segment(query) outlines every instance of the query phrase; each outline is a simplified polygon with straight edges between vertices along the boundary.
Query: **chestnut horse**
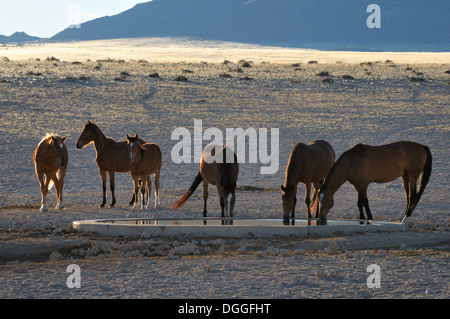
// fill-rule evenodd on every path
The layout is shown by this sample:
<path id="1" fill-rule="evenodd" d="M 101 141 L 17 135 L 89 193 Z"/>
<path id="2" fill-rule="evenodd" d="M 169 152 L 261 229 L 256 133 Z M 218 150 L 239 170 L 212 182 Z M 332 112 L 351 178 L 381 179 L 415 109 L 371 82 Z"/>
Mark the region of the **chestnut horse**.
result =
<path id="1" fill-rule="evenodd" d="M 48 192 L 53 185 L 54 184 L 57 196 L 57 200 L 56 209 L 63 209 L 62 203 L 63 199 L 62 191 L 64 183 L 64 179 L 68 163 L 68 151 L 66 146 L 64 143 L 67 137 L 67 136 L 62 137 L 48 134 L 38 145 L 35 150 L 33 157 L 36 175 L 40 185 L 41 196 L 42 196 L 40 211 L 44 212 L 48 211 L 46 204 L 46 197 Z"/>
<path id="2" fill-rule="evenodd" d="M 149 143 L 141 144 L 138 133 L 133 137 L 127 134 L 126 139 L 128 146 L 128 150 L 130 165 L 130 170 L 134 185 L 134 196 L 136 200 L 133 209 L 134 209 L 137 201 L 138 195 L 139 179 L 143 181 L 141 185 L 142 202 L 141 209 L 147 208 L 150 203 L 149 196 L 150 198 L 151 186 L 150 175 L 155 174 L 155 208 L 159 202 L 159 182 L 162 159 L 162 154 L 158 145 L 154 143 Z"/>
<path id="3" fill-rule="evenodd" d="M 126 172 L 130 171 L 130 163 L 128 159 L 127 141 L 117 142 L 110 138 L 106 137 L 97 125 L 89 121 L 84 126 L 76 144 L 77 149 L 80 149 L 87 145 L 93 143 L 96 151 L 96 161 L 102 181 L 103 199 L 100 207 L 104 207 L 106 203 L 106 175 L 108 171 L 110 179 L 110 188 L 112 195 L 111 207 L 115 207 L 116 201 L 114 192 L 115 186 L 115 172 Z M 136 199 L 134 195 L 129 205 L 133 205 Z M 142 139 L 140 143 L 145 143 Z"/>
<path id="4" fill-rule="evenodd" d="M 293 148 L 290 154 L 285 174 L 285 186 L 281 185 L 283 212 L 283 222 L 285 225 L 289 224 L 289 214 L 294 221 L 295 217 L 295 207 L 297 200 L 296 196 L 297 192 L 297 185 L 300 181 L 305 184 L 305 202 L 307 209 L 307 218 L 311 218 L 311 200 L 310 196 L 311 188 L 311 184 L 313 184 L 314 190 L 312 200 L 313 203 L 324 180 L 335 160 L 335 153 L 332 147 L 328 142 L 321 140 L 317 140 L 306 144 L 302 142 L 298 142 Z M 315 210 L 316 218 L 318 217 L 318 209 Z"/>
<path id="5" fill-rule="evenodd" d="M 358 144 L 343 153 L 333 166 L 326 178 L 324 184 L 319 193 L 319 218 L 323 224 L 326 220 L 328 212 L 334 205 L 333 196 L 340 186 L 348 181 L 354 186 L 358 193 L 358 200 L 357 204 L 360 214 L 360 219 L 365 219 L 363 209 L 365 207 L 367 217 L 370 221 L 372 217 L 367 196 L 367 190 L 369 183 L 373 182 L 378 183 L 385 183 L 390 182 L 402 176 L 403 181 L 403 185 L 406 192 L 407 206 L 403 217 L 401 221 L 410 216 L 417 205 L 423 193 L 431 175 L 432 165 L 432 156 L 428 147 L 420 144 L 408 141 L 400 141 L 394 143 L 378 146 L 373 146 L 362 144 Z M 419 191 L 416 188 L 418 179 L 422 174 Z"/>
<path id="6" fill-rule="evenodd" d="M 235 193 L 239 170 L 239 166 L 236 155 L 229 147 L 225 147 L 209 144 L 203 151 L 200 166 L 200 171 L 197 175 L 193 183 L 189 189 L 173 206 L 175 210 L 183 206 L 202 181 L 203 181 L 203 196 L 204 202 L 203 217 L 207 217 L 207 199 L 209 194 L 208 189 L 208 184 L 216 185 L 218 194 L 220 199 L 221 213 L 221 218 L 225 217 L 225 210 L 227 213 L 227 217 L 232 217 L 235 203 Z"/>

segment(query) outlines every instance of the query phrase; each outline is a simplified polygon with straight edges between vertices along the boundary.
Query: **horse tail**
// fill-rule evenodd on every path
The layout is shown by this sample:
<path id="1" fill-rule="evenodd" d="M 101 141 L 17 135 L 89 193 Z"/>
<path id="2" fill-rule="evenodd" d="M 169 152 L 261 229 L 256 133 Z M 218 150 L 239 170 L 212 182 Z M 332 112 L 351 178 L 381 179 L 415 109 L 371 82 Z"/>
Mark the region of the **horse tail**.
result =
<path id="1" fill-rule="evenodd" d="M 186 203 L 188 199 L 196 189 L 201 182 L 202 180 L 202 176 L 200 172 L 199 172 L 196 177 L 194 181 L 188 191 L 173 205 L 173 209 L 175 210 L 182 207 Z"/>
<path id="2" fill-rule="evenodd" d="M 412 212 L 417 205 L 429 181 L 432 169 L 432 157 L 430 149 L 426 146 L 425 145 L 423 146 L 427 154 L 427 158 L 422 174 L 420 185 L 414 201 L 411 206 L 410 210 L 410 214 L 412 214 Z"/>

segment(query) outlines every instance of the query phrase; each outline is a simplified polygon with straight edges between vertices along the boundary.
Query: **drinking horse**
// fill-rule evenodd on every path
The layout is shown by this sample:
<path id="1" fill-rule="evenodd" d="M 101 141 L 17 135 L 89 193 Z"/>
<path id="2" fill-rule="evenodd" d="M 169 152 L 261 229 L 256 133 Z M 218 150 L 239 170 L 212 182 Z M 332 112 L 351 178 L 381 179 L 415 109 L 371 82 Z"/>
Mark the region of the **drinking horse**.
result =
<path id="1" fill-rule="evenodd" d="M 67 136 L 62 137 L 51 134 L 47 134 L 47 136 L 41 140 L 35 150 L 33 157 L 36 175 L 40 185 L 41 196 L 42 196 L 40 211 L 43 212 L 49 211 L 46 205 L 46 197 L 49 190 L 54 185 L 56 190 L 57 200 L 56 209 L 63 209 L 62 203 L 63 199 L 62 191 L 64 183 L 64 179 L 68 163 L 68 151 L 66 146 L 64 143 L 67 137 Z"/>
<path id="2" fill-rule="evenodd" d="M 159 202 L 159 182 L 162 159 L 161 151 L 158 145 L 154 143 L 149 143 L 141 144 L 138 133 L 133 137 L 127 134 L 126 139 L 128 147 L 128 151 L 130 164 L 130 170 L 134 186 L 134 196 L 136 200 L 133 206 L 133 210 L 137 202 L 139 183 L 139 179 L 142 180 L 141 188 L 142 200 L 141 210 L 150 205 L 150 199 L 151 186 L 150 175 L 155 174 L 155 208 Z"/>
<path id="3" fill-rule="evenodd" d="M 84 126 L 76 144 L 77 149 L 80 149 L 87 145 L 93 143 L 96 151 L 96 161 L 102 181 L 103 199 L 100 207 L 104 207 L 106 203 L 106 174 L 109 173 L 110 183 L 110 188 L 112 195 L 111 207 L 115 207 L 116 201 L 114 192 L 115 188 L 115 172 L 126 172 L 130 171 L 130 163 L 128 157 L 128 149 L 126 141 L 117 142 L 105 135 L 96 124 L 89 121 Z M 136 199 L 134 195 L 129 205 L 133 205 Z M 140 143 L 145 143 L 142 139 Z"/>
<path id="4" fill-rule="evenodd" d="M 285 179 L 284 186 L 281 184 L 283 213 L 283 224 L 289 225 L 289 214 L 294 224 L 295 214 L 295 207 L 297 200 L 297 184 L 301 182 L 305 184 L 305 202 L 307 209 L 307 218 L 311 218 L 311 200 L 310 196 L 312 183 L 314 190 L 312 200 L 313 203 L 324 180 L 335 160 L 335 153 L 332 147 L 328 142 L 321 140 L 317 140 L 306 144 L 302 142 L 298 142 L 293 148 L 290 154 L 285 174 Z M 315 212 L 317 219 L 318 211 L 318 206 Z"/>
<path id="5" fill-rule="evenodd" d="M 200 166 L 200 170 L 190 188 L 172 207 L 176 210 L 183 206 L 202 181 L 203 181 L 203 196 L 204 202 L 203 213 L 203 217 L 207 217 L 207 212 L 208 184 L 215 185 L 220 199 L 221 213 L 221 218 L 225 217 L 225 210 L 227 217 L 232 217 L 235 203 L 235 193 L 239 170 L 239 166 L 236 155 L 229 147 L 225 147 L 209 144 L 203 151 Z"/>
<path id="6" fill-rule="evenodd" d="M 410 216 L 417 205 L 423 193 L 431 175 L 432 165 L 432 156 L 428 147 L 420 144 L 408 141 L 401 141 L 379 146 L 372 146 L 364 144 L 358 144 L 343 153 L 333 166 L 326 178 L 324 184 L 319 193 L 319 217 L 322 222 L 325 222 L 328 212 L 334 205 L 333 196 L 342 184 L 348 181 L 354 186 L 358 193 L 358 200 L 357 204 L 360 214 L 360 219 L 365 219 L 363 211 L 363 207 L 366 211 L 367 219 L 372 220 L 372 215 L 369 206 L 367 195 L 367 190 L 369 183 L 373 182 L 378 183 L 385 183 L 390 182 L 402 176 L 403 181 L 403 186 L 406 193 L 407 205 L 404 215 L 401 221 Z M 416 184 L 421 174 L 420 186 L 418 190 Z"/>

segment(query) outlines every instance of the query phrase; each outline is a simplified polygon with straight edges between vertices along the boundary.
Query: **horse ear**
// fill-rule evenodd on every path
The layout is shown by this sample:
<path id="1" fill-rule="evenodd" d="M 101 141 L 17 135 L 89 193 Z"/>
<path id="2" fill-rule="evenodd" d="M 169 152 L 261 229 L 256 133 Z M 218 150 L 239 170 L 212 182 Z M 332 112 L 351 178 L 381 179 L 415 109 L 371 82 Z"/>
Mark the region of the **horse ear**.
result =
<path id="1" fill-rule="evenodd" d="M 139 139 L 139 135 L 137 133 L 135 136 L 136 141 L 137 140 Z"/>
<path id="2" fill-rule="evenodd" d="M 286 192 L 286 188 L 282 185 L 281 186 L 281 190 L 282 192 Z"/>
<path id="3" fill-rule="evenodd" d="M 87 123 L 88 124 L 92 124 L 92 123 L 89 119 Z"/>
<path id="4" fill-rule="evenodd" d="M 131 137 L 128 133 L 126 136 L 127 141 L 128 141 L 132 138 Z"/>
<path id="5" fill-rule="evenodd" d="M 62 138 L 62 143 L 64 143 L 67 137 L 67 135 Z"/>
<path id="6" fill-rule="evenodd" d="M 55 137 L 54 135 L 51 135 L 51 140 L 52 142 L 56 142 Z"/>

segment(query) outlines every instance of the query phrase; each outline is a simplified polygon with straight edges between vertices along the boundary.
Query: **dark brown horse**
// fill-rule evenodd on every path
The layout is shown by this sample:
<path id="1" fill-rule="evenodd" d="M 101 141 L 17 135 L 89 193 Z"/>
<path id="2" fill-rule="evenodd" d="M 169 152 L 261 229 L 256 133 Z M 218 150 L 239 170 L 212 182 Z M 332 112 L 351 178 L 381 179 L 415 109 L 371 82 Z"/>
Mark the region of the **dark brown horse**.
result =
<path id="1" fill-rule="evenodd" d="M 363 209 L 365 207 L 367 217 L 371 221 L 372 217 L 367 196 L 367 190 L 369 183 L 373 182 L 378 183 L 385 183 L 390 182 L 402 176 L 403 181 L 403 185 L 406 192 L 407 204 L 404 215 L 401 221 L 410 216 L 417 205 L 423 193 L 431 175 L 432 165 L 432 156 L 428 147 L 417 143 L 406 141 L 401 141 L 379 146 L 373 146 L 362 144 L 358 144 L 342 154 L 331 169 L 325 180 L 324 184 L 319 193 L 319 217 L 322 222 L 325 222 L 328 212 L 334 205 L 333 196 L 340 186 L 348 181 L 354 186 L 358 193 L 358 206 L 360 214 L 360 219 L 365 219 Z M 416 184 L 421 174 L 422 175 L 418 192 Z"/>
<path id="2" fill-rule="evenodd" d="M 128 151 L 130 163 L 130 170 L 134 185 L 134 196 L 137 203 L 139 183 L 139 179 L 143 181 L 141 186 L 142 202 L 141 209 L 143 209 L 150 204 L 150 199 L 151 186 L 150 175 L 155 174 L 155 208 L 159 202 L 159 182 L 162 159 L 162 154 L 158 145 L 154 143 L 149 143 L 141 144 L 138 133 L 133 137 L 127 134 L 126 139 L 128 146 Z M 134 209 L 136 204 L 134 204 L 133 209 Z"/>
<path id="3" fill-rule="evenodd" d="M 49 134 L 38 144 L 35 150 L 33 158 L 35 166 L 35 170 L 37 178 L 40 184 L 40 189 L 42 197 L 40 211 L 44 212 L 48 211 L 46 204 L 46 197 L 48 192 L 54 183 L 57 196 L 57 200 L 56 209 L 61 209 L 63 208 L 62 204 L 63 198 L 62 192 L 64 183 L 64 179 L 68 163 L 68 151 L 66 146 L 64 143 L 67 137 L 67 136 L 62 137 Z"/>
<path id="4" fill-rule="evenodd" d="M 114 192 L 115 186 L 115 172 L 126 172 L 130 171 L 130 163 L 128 157 L 128 149 L 126 141 L 117 142 L 110 138 L 106 137 L 97 125 L 89 121 L 84 126 L 76 145 L 77 149 L 80 149 L 87 145 L 93 143 L 96 151 L 96 161 L 102 181 L 103 199 L 100 207 L 104 207 L 106 203 L 106 175 L 108 171 L 110 179 L 110 188 L 112 195 L 111 207 L 115 207 L 116 201 Z M 129 205 L 133 205 L 136 200 L 134 195 Z M 140 143 L 145 143 L 142 139 Z"/>
<path id="5" fill-rule="evenodd" d="M 227 217 L 232 217 L 235 203 L 235 193 L 239 170 L 239 165 L 235 154 L 228 146 L 222 147 L 210 144 L 203 150 L 200 166 L 200 171 L 197 175 L 193 183 L 187 192 L 175 203 L 173 208 L 177 209 L 183 206 L 201 182 L 203 181 L 203 195 L 204 201 L 203 216 L 207 217 L 207 210 L 208 184 L 216 185 L 218 194 L 220 199 L 221 213 L 221 217 L 225 217 L 225 210 Z"/>
<path id="6" fill-rule="evenodd" d="M 310 195 L 312 183 L 314 190 L 312 202 L 314 202 L 318 192 L 324 180 L 335 160 L 335 153 L 332 147 L 328 142 L 321 140 L 317 140 L 306 144 L 299 141 L 292 149 L 287 166 L 285 174 L 285 186 L 281 185 L 283 212 L 283 224 L 289 224 L 289 214 L 292 219 L 295 219 L 295 207 L 297 200 L 296 196 L 297 192 L 297 184 L 301 182 L 305 184 L 305 201 L 307 209 L 307 217 L 311 219 L 311 200 Z M 315 213 L 317 218 L 318 212 L 318 208 Z"/>

